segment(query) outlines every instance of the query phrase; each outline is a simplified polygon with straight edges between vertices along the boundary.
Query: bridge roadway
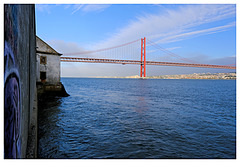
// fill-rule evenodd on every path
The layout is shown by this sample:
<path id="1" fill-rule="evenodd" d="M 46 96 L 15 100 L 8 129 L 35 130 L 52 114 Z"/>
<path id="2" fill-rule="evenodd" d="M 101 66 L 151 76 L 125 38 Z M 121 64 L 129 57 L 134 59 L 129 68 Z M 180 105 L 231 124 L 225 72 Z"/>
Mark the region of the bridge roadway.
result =
<path id="1" fill-rule="evenodd" d="M 66 57 L 61 57 L 61 62 L 80 62 L 97 63 L 106 63 L 121 64 L 125 65 L 126 64 L 136 64 L 140 65 L 144 63 L 143 62 L 136 60 L 127 60 L 111 59 L 107 59 L 89 58 L 84 58 Z M 189 67 L 193 67 L 210 68 L 228 69 L 236 69 L 236 67 L 234 66 L 215 65 L 205 64 L 201 64 L 183 63 L 165 62 L 147 61 L 146 60 L 146 65 L 153 65 L 170 66 L 176 66 Z"/>

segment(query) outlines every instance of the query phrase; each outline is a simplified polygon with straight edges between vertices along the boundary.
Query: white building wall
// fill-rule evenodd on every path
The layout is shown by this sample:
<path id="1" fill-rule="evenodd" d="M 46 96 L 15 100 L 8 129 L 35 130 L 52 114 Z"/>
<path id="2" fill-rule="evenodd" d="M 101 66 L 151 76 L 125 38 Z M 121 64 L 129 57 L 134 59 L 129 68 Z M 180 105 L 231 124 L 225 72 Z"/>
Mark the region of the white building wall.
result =
<path id="1" fill-rule="evenodd" d="M 37 68 L 37 81 L 40 82 L 41 82 L 40 76 L 40 72 L 46 72 L 46 82 L 51 84 L 55 84 L 59 82 L 60 82 L 60 57 L 59 55 L 49 54 L 41 54 L 37 53 L 37 63 L 38 61 Z M 45 56 L 46 58 L 46 64 L 41 64 L 40 62 L 40 58 L 41 56 Z"/>
<path id="2" fill-rule="evenodd" d="M 46 43 L 38 37 L 36 37 L 36 41 L 37 59 L 37 82 L 42 82 L 52 84 L 58 84 L 60 81 L 60 58 L 61 54 L 60 54 L 51 47 Z M 46 72 L 46 78 L 43 82 L 41 79 L 40 74 L 42 72 Z M 46 62 L 43 64 L 41 61 L 41 56 L 45 56 L 46 58 Z"/>

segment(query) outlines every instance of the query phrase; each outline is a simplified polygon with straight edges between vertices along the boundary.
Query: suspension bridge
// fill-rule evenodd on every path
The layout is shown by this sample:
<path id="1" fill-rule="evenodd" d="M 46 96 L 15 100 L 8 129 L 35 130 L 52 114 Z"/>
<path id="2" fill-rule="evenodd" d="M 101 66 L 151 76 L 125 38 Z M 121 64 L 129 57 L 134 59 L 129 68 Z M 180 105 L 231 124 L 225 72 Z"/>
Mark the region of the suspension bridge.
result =
<path id="1" fill-rule="evenodd" d="M 228 65 L 219 65 L 203 64 L 197 63 L 190 59 L 182 57 L 174 53 L 167 49 L 163 48 L 159 45 L 150 40 L 145 38 L 138 39 L 134 41 L 119 45 L 110 47 L 111 48 L 100 49 L 92 51 L 85 51 L 73 53 L 65 53 L 65 55 L 71 55 L 73 56 L 80 55 L 84 57 L 61 57 L 61 62 L 78 62 L 97 63 L 124 64 L 129 64 L 140 65 L 140 77 L 146 77 L 146 65 L 174 66 L 191 67 L 209 68 L 228 69 L 236 69 L 236 66 Z M 170 60 L 163 62 L 158 60 L 165 60 Z M 148 57 L 148 60 L 145 58 Z"/>

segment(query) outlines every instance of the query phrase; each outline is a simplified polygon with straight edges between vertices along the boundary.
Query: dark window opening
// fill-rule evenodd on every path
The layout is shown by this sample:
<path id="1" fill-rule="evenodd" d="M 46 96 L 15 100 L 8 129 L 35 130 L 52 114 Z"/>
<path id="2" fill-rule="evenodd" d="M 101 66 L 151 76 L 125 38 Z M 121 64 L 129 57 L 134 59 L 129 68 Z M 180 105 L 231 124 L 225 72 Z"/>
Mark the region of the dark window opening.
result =
<path id="1" fill-rule="evenodd" d="M 46 78 L 46 72 L 40 72 L 40 78 L 42 82 L 45 82 Z"/>
<path id="2" fill-rule="evenodd" d="M 46 64 L 47 62 L 47 57 L 45 56 L 40 56 L 40 64 Z"/>

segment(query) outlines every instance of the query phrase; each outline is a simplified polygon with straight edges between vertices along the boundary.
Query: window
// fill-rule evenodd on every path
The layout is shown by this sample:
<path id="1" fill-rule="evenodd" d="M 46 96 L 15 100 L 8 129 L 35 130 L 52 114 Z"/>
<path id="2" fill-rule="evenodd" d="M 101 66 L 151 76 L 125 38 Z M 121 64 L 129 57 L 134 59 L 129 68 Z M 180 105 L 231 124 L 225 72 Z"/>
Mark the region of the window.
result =
<path id="1" fill-rule="evenodd" d="M 47 62 L 47 57 L 45 56 L 40 56 L 40 64 L 46 64 Z"/>
<path id="2" fill-rule="evenodd" d="M 45 81 L 46 79 L 46 72 L 40 72 L 40 77 L 41 81 Z"/>

